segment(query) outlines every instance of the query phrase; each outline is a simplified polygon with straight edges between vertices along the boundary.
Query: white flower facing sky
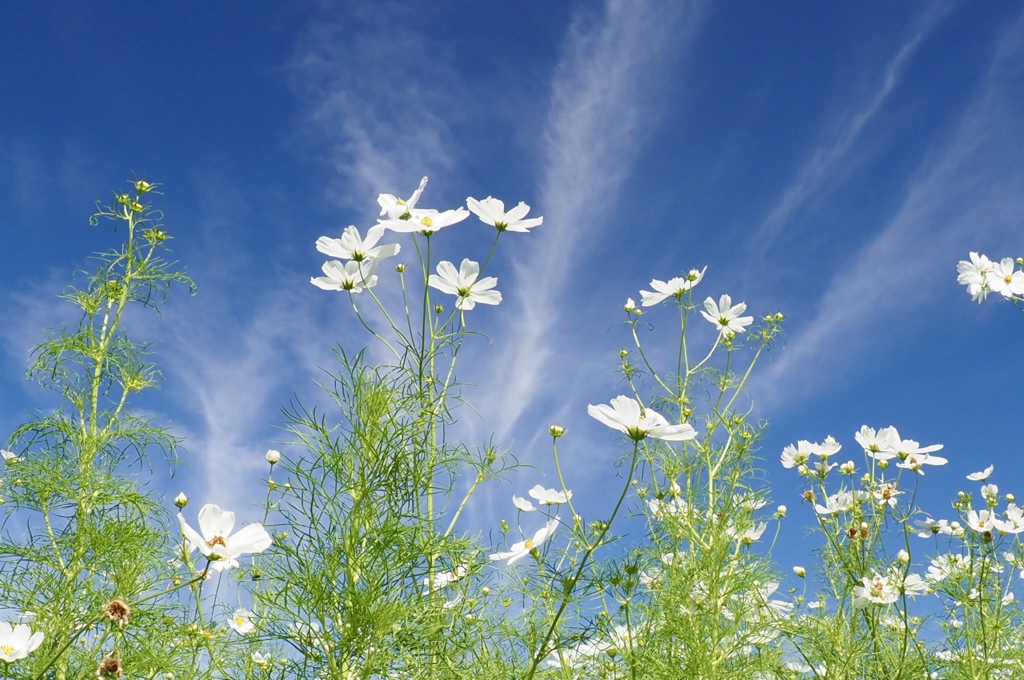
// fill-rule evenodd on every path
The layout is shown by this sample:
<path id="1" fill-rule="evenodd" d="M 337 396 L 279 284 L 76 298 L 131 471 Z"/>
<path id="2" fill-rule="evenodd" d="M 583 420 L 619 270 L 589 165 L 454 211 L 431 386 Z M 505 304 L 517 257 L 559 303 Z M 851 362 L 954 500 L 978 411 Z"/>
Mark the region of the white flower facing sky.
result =
<path id="1" fill-rule="evenodd" d="M 973 301 L 983 302 L 990 290 L 989 286 L 988 275 L 993 269 L 993 264 L 986 255 L 970 252 L 970 261 L 959 261 L 958 266 L 958 283 L 966 286 Z"/>
<path id="2" fill-rule="evenodd" d="M 560 491 L 553 489 L 547 489 L 538 483 L 528 492 L 531 497 L 538 501 L 539 505 L 547 505 L 567 503 L 572 497 L 572 490 Z"/>
<path id="3" fill-rule="evenodd" d="M 243 608 L 235 609 L 228 622 L 228 625 L 239 634 L 246 634 L 255 629 L 254 613 Z"/>
<path id="4" fill-rule="evenodd" d="M 40 646 L 44 638 L 44 633 L 40 631 L 33 633 L 30 627 L 24 623 L 13 626 L 8 622 L 4 621 L 0 623 L 0 659 L 8 663 L 12 663 L 26 657 Z"/>
<path id="5" fill-rule="evenodd" d="M 255 523 L 246 526 L 232 534 L 235 523 L 235 516 L 233 512 L 223 510 L 217 505 L 207 504 L 198 512 L 199 532 L 193 529 L 179 512 L 178 516 L 181 528 L 187 540 L 188 550 L 198 549 L 205 557 L 215 560 L 211 566 L 216 570 L 226 569 L 237 565 L 237 558 L 244 554 L 261 552 L 270 546 L 272 542 L 271 537 L 261 524 Z"/>
<path id="6" fill-rule="evenodd" d="M 448 294 L 457 295 L 456 307 L 466 311 L 474 309 L 476 303 L 491 305 L 498 305 L 502 300 L 501 292 L 492 289 L 497 285 L 497 279 L 493 277 L 478 278 L 480 273 L 479 264 L 467 258 L 463 260 L 458 271 L 450 261 L 442 261 L 437 264 L 437 274 L 431 274 L 428 279 L 429 286 Z"/>
<path id="7" fill-rule="evenodd" d="M 0 454 L 3 458 L 6 463 L 16 463 L 22 458 L 11 451 L 7 450 L 0 450 Z"/>
<path id="8" fill-rule="evenodd" d="M 399 233 L 412 233 L 417 232 L 430 235 L 444 228 L 465 220 L 470 214 L 466 209 L 461 207 L 457 209 L 444 211 L 414 209 L 408 212 L 408 216 L 398 219 L 381 220 L 377 223 L 384 228 Z"/>
<path id="9" fill-rule="evenodd" d="M 746 304 L 742 302 L 733 305 L 730 296 L 726 294 L 721 296 L 717 303 L 709 296 L 704 303 L 706 311 L 701 310 L 701 314 L 710 322 L 716 326 L 721 336 L 725 337 L 744 332 L 749 325 L 753 323 L 753 316 L 740 316 L 746 309 Z"/>
<path id="10" fill-rule="evenodd" d="M 899 598 L 899 588 L 891 577 L 880 575 L 876 572 L 872 577 L 862 577 L 862 584 L 854 588 L 854 594 L 853 607 L 862 607 L 872 604 L 891 604 Z"/>
<path id="11" fill-rule="evenodd" d="M 865 454 L 876 460 L 889 460 L 896 457 L 902 442 L 896 429 L 892 427 L 883 428 L 876 433 L 874 429 L 864 425 L 855 435 L 855 440 L 863 447 Z"/>
<path id="12" fill-rule="evenodd" d="M 376 286 L 377 281 L 376 273 L 380 264 L 374 260 L 341 262 L 337 260 L 332 260 L 325 263 L 322 267 L 325 277 L 311 277 L 311 283 L 322 289 L 332 291 L 347 291 L 359 294 L 364 288 Z"/>
<path id="13" fill-rule="evenodd" d="M 358 229 L 354 226 L 347 227 L 340 238 L 335 239 L 324 236 L 319 237 L 316 242 L 317 250 L 330 257 L 345 260 L 363 261 L 368 259 L 379 260 L 394 256 L 400 252 L 400 244 L 389 244 L 378 246 L 378 242 L 385 232 L 385 228 L 379 224 L 369 228 L 365 240 L 361 237 Z"/>
<path id="14" fill-rule="evenodd" d="M 428 181 L 428 177 L 423 177 L 418 187 L 409 199 L 401 199 L 392 194 L 380 194 L 378 197 L 378 203 L 381 207 L 380 216 L 387 216 L 389 220 L 396 220 L 401 219 L 408 214 L 417 204 Z"/>
<path id="15" fill-rule="evenodd" d="M 507 565 L 511 565 L 530 553 L 534 548 L 539 548 L 554 532 L 559 522 L 559 518 L 555 517 L 548 520 L 545 526 L 534 533 L 532 537 L 516 543 L 511 546 L 509 551 L 497 552 L 488 556 L 491 561 L 507 560 Z"/>
<path id="16" fill-rule="evenodd" d="M 694 428 L 688 424 L 670 425 L 664 417 L 650 408 L 643 408 L 637 400 L 624 395 L 611 399 L 611 405 L 588 405 L 588 414 L 603 424 L 626 434 L 635 441 L 640 441 L 649 436 L 667 441 L 685 441 L 695 438 L 697 434 Z"/>
<path id="17" fill-rule="evenodd" d="M 1024 271 L 1015 270 L 1015 261 L 1011 258 L 1004 258 L 997 263 L 993 263 L 990 271 L 986 275 L 986 281 L 990 290 L 1001 295 L 1005 298 L 1024 295 Z"/>
<path id="18" fill-rule="evenodd" d="M 533 503 L 525 498 L 513 495 L 512 499 L 514 506 L 522 512 L 533 512 L 537 510 Z"/>
<path id="19" fill-rule="evenodd" d="M 425 588 L 424 594 L 446 587 L 465 577 L 468 571 L 466 566 L 460 565 L 453 570 L 446 572 L 434 573 L 432 579 L 430 576 L 424 577 L 422 582 Z"/>
<path id="20" fill-rule="evenodd" d="M 693 288 L 702 280 L 707 268 L 700 270 L 693 269 L 684 277 L 676 277 L 666 281 L 652 280 L 649 285 L 655 290 L 651 291 L 641 290 L 642 306 L 646 307 L 658 304 L 669 297 L 681 298 L 685 293 Z"/>
<path id="21" fill-rule="evenodd" d="M 502 201 L 489 196 L 485 199 L 479 201 L 471 197 L 467 198 L 467 205 L 470 211 L 478 216 L 481 221 L 495 227 L 499 232 L 508 231 L 526 233 L 532 228 L 541 225 L 544 217 L 524 218 L 531 208 L 525 202 L 521 202 L 514 208 L 506 212 Z"/>
<path id="22" fill-rule="evenodd" d="M 987 480 L 994 470 L 994 465 L 991 465 L 982 471 L 972 473 L 967 475 L 966 478 L 971 481 L 983 481 Z"/>

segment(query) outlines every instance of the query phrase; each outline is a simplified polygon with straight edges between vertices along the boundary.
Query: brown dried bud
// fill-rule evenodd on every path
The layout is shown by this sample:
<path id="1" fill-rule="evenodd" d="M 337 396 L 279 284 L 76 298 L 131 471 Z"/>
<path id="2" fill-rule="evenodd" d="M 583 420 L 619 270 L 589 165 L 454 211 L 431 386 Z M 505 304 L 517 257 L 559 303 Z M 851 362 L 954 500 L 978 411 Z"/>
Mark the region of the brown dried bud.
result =
<path id="1" fill-rule="evenodd" d="M 120 659 L 110 656 L 105 656 L 97 668 L 96 677 L 101 678 L 119 678 L 123 676 L 122 664 Z"/>
<path id="2" fill-rule="evenodd" d="M 104 606 L 104 615 L 112 622 L 116 622 L 122 630 L 128 622 L 130 617 L 130 608 L 122 599 L 115 599 Z"/>

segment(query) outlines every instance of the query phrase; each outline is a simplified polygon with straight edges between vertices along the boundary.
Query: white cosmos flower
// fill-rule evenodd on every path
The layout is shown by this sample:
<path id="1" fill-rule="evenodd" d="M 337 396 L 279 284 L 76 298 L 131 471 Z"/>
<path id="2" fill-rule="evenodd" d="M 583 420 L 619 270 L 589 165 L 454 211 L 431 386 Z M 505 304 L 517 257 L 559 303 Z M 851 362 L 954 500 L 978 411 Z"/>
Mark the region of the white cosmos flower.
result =
<path id="1" fill-rule="evenodd" d="M 933 456 L 927 453 L 922 454 L 914 453 L 906 456 L 906 458 L 897 464 L 897 467 L 908 469 L 924 476 L 923 465 L 945 465 L 949 460 L 938 456 Z"/>
<path id="2" fill-rule="evenodd" d="M 455 269 L 453 263 L 446 261 L 439 262 L 437 266 L 437 274 L 431 274 L 428 279 L 429 286 L 450 294 L 457 295 L 456 307 L 463 310 L 472 310 L 477 303 L 492 305 L 497 305 L 503 300 L 500 291 L 492 290 L 497 284 L 497 279 L 493 277 L 486 277 L 478 279 L 480 271 L 478 263 L 468 259 L 463 260 L 459 270 Z"/>
<path id="3" fill-rule="evenodd" d="M 548 520 L 545 526 L 535 532 L 532 537 L 516 543 L 511 546 L 509 551 L 501 552 L 497 552 L 489 555 L 489 559 L 493 561 L 502 560 L 507 560 L 507 564 L 511 565 L 523 557 L 529 554 L 532 549 L 538 548 L 554 533 L 559 521 L 559 517 L 555 517 Z"/>
<path id="4" fill-rule="evenodd" d="M 522 512 L 534 512 L 537 508 L 528 500 L 522 497 L 513 495 L 512 499 L 515 506 Z"/>
<path id="5" fill-rule="evenodd" d="M 378 203 L 381 207 L 380 216 L 386 216 L 390 219 L 395 220 L 401 219 L 408 214 L 410 210 L 414 209 L 428 181 L 428 177 L 423 177 L 418 188 L 409 199 L 403 200 L 391 194 L 380 194 L 378 197 Z"/>
<path id="6" fill-rule="evenodd" d="M 564 492 L 553 489 L 545 489 L 542 485 L 538 484 L 528 492 L 530 496 L 536 500 L 542 505 L 559 504 L 566 503 L 572 496 L 571 489 Z"/>
<path id="7" fill-rule="evenodd" d="M 993 292 L 1000 293 L 1005 298 L 1024 295 L 1024 271 L 1016 270 L 1013 258 L 1004 258 L 998 263 L 992 265 L 992 269 L 986 273 L 986 281 L 989 287 Z"/>
<path id="8" fill-rule="evenodd" d="M 448 586 L 464 577 L 468 572 L 467 568 L 462 565 L 458 565 L 453 571 L 438 573 L 434 573 L 432 580 L 430 576 L 423 578 L 423 584 L 427 590 L 423 591 L 425 595 L 434 590 L 440 589 Z"/>
<path id="9" fill-rule="evenodd" d="M 972 252 L 970 252 L 970 261 L 959 261 L 958 266 L 958 283 L 966 286 L 973 300 L 981 303 L 990 291 L 988 279 L 988 274 L 992 271 L 994 266 L 987 256 Z"/>
<path id="10" fill-rule="evenodd" d="M 642 306 L 655 306 L 669 297 L 681 298 L 684 293 L 692 289 L 702 280 L 707 268 L 700 270 L 693 269 L 684 277 L 676 277 L 667 281 L 653 280 L 649 284 L 655 291 L 641 290 Z"/>
<path id="11" fill-rule="evenodd" d="M 863 448 L 866 455 L 877 460 L 888 460 L 896 457 L 902 442 L 896 429 L 892 427 L 883 428 L 877 432 L 865 425 L 855 434 L 855 439 Z"/>
<path id="12" fill-rule="evenodd" d="M 44 638 L 44 633 L 40 631 L 33 633 L 30 627 L 25 624 L 18 624 L 12 627 L 9 622 L 3 621 L 0 625 L 0 659 L 9 664 L 24 658 L 40 646 Z"/>
<path id="13" fill-rule="evenodd" d="M 953 535 L 953 530 L 947 519 L 942 519 L 936 520 L 927 516 L 925 519 L 915 521 L 920 530 L 917 535 L 922 538 L 929 538 L 936 535 L 942 534 L 949 535 Z"/>
<path id="14" fill-rule="evenodd" d="M 747 327 L 754 321 L 752 316 L 740 316 L 746 309 L 746 304 L 742 302 L 732 306 L 731 296 L 723 294 L 717 303 L 709 296 L 704 303 L 706 311 L 702 310 L 701 313 L 707 320 L 715 325 L 722 336 L 728 336 L 745 331 Z"/>
<path id="15" fill-rule="evenodd" d="M 994 470 L 994 465 L 991 465 L 982 471 L 972 473 L 966 476 L 967 479 L 971 481 L 985 481 L 991 475 Z"/>
<path id="16" fill-rule="evenodd" d="M 205 556 L 215 561 L 211 566 L 215 569 L 222 569 L 237 565 L 237 558 L 244 554 L 261 552 L 271 545 L 272 539 L 261 524 L 255 523 L 246 526 L 232 534 L 235 523 L 234 512 L 224 511 L 217 505 L 207 503 L 198 513 L 200 532 L 195 531 L 179 512 L 178 516 L 180 525 L 186 538 L 189 550 L 197 549 Z"/>
<path id="17" fill-rule="evenodd" d="M 805 465 L 808 461 L 811 455 L 815 452 L 813 444 L 806 440 L 799 440 L 796 446 L 791 444 L 786 446 L 781 455 L 782 466 L 788 469 Z"/>
<path id="18" fill-rule="evenodd" d="M 432 209 L 428 210 L 414 209 L 407 212 L 405 216 L 399 219 L 379 220 L 378 224 L 382 227 L 400 233 L 410 233 L 417 232 L 430 235 L 444 228 L 465 220 L 470 214 L 464 207 L 458 209 L 441 212 Z"/>
<path id="19" fill-rule="evenodd" d="M 376 245 L 385 232 L 384 226 L 377 225 L 370 228 L 365 239 L 361 239 L 359 231 L 355 226 L 350 226 L 345 229 L 341 238 L 335 239 L 323 236 L 317 239 L 316 244 L 317 250 L 331 257 L 344 260 L 364 261 L 369 259 L 378 260 L 393 256 L 400 252 L 400 244 Z"/>
<path id="20" fill-rule="evenodd" d="M 467 198 L 467 203 L 469 210 L 478 216 L 482 222 L 496 227 L 498 231 L 527 232 L 533 227 L 541 225 L 544 217 L 525 219 L 526 214 L 530 211 L 530 207 L 522 201 L 514 208 L 506 212 L 502 201 L 489 196 L 485 199 L 479 201 L 471 197 Z"/>
<path id="21" fill-rule="evenodd" d="M 999 530 L 1008 534 L 1019 534 L 1024 532 L 1024 511 L 1014 503 L 1010 503 L 1005 510 L 1005 520 L 995 519 L 993 521 Z"/>
<path id="22" fill-rule="evenodd" d="M 258 651 L 254 651 L 251 656 L 252 661 L 256 664 L 260 666 L 264 666 L 268 665 L 272 662 L 272 658 L 269 654 L 265 655 Z"/>
<path id="23" fill-rule="evenodd" d="M 872 577 L 862 577 L 862 585 L 854 587 L 853 607 L 863 607 L 869 604 L 891 604 L 899 598 L 899 589 L 893 579 L 888 576 L 881 575 L 876 572 Z"/>
<path id="24" fill-rule="evenodd" d="M 611 405 L 588 405 L 588 414 L 605 425 L 625 433 L 633 440 L 639 441 L 648 436 L 667 441 L 685 441 L 695 438 L 697 433 L 690 424 L 682 424 L 670 425 L 665 418 L 650 408 L 642 408 L 638 401 L 625 395 L 621 395 L 611 400 Z"/>
<path id="25" fill-rule="evenodd" d="M 870 494 L 864 490 L 849 490 L 841 488 L 837 493 L 827 497 L 825 506 L 815 504 L 814 507 L 817 514 L 824 515 L 829 515 L 841 512 L 849 512 L 854 505 L 858 505 L 869 498 Z"/>
<path id="26" fill-rule="evenodd" d="M 336 260 L 332 260 L 325 263 L 322 267 L 325 277 L 311 277 L 311 283 L 324 290 L 339 291 L 361 292 L 363 288 L 373 287 L 377 282 L 376 272 L 379 268 L 379 264 L 376 260 L 352 261 L 345 263 Z"/>
<path id="27" fill-rule="evenodd" d="M 3 458 L 6 463 L 11 464 L 15 463 L 21 460 L 21 457 L 12 452 L 8 450 L 0 450 L 0 454 Z"/>
<path id="28" fill-rule="evenodd" d="M 994 515 L 987 509 L 978 511 L 972 510 L 968 511 L 967 521 L 971 529 L 980 533 L 990 532 L 995 528 Z"/>
<path id="29" fill-rule="evenodd" d="M 243 608 L 240 608 L 235 610 L 229 620 L 228 625 L 239 634 L 246 634 L 252 631 L 255 627 L 254 620 L 254 613 Z"/>

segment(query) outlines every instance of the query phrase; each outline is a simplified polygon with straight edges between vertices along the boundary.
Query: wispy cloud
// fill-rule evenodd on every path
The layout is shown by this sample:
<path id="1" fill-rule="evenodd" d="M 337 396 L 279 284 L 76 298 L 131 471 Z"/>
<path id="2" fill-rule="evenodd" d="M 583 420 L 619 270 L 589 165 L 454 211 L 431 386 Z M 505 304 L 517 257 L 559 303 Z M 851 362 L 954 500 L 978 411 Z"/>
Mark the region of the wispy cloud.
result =
<path id="1" fill-rule="evenodd" d="M 777 200 L 747 243 L 749 254 L 763 253 L 778 237 L 789 221 L 810 197 L 841 175 L 850 154 L 865 128 L 879 113 L 900 81 L 908 62 L 931 31 L 955 6 L 955 2 L 937 2 L 928 5 L 915 22 L 910 35 L 883 69 L 878 84 L 867 97 L 839 115 L 830 135 L 811 151 L 796 173 L 794 178 Z"/>
<path id="2" fill-rule="evenodd" d="M 556 383 L 553 355 L 568 350 L 559 335 L 573 315 L 563 295 L 569 281 L 585 266 L 587 253 L 603 229 L 610 228 L 602 214 L 614 203 L 619 186 L 631 170 L 644 141 L 658 120 L 659 87 L 671 71 L 672 58 L 685 48 L 696 26 L 700 7 L 698 3 L 633 2 L 610 0 L 599 14 L 581 13 L 570 27 L 551 86 L 550 110 L 543 135 L 544 170 L 540 182 L 545 224 L 532 235 L 531 251 L 517 263 L 513 283 L 522 302 L 512 310 L 504 310 L 509 319 L 501 333 L 504 349 L 497 354 L 488 373 L 492 391 L 480 395 L 481 410 L 500 417 L 499 439 L 505 440 L 545 382 Z M 567 402 L 573 401 L 563 382 L 558 395 Z M 574 360 L 586 361 L 577 354 Z"/>
<path id="3" fill-rule="evenodd" d="M 953 135 L 937 140 L 909 184 L 898 210 L 884 226 L 825 287 L 811 321 L 794 329 L 793 338 L 760 376 L 754 389 L 760 397 L 760 406 L 770 411 L 811 395 L 846 372 L 870 350 L 874 350 L 919 331 L 921 306 L 935 303 L 927 293 L 955 279 L 955 263 L 980 244 L 1012 241 L 1020 247 L 1019 217 L 1024 211 L 1024 170 L 1020 166 L 1017 142 L 1024 137 L 1024 117 L 1019 106 L 1022 95 L 1019 75 L 1024 67 L 1024 16 L 1002 34 L 987 74 L 974 101 L 967 107 Z"/>
<path id="4" fill-rule="evenodd" d="M 323 159 L 333 170 L 329 197 L 342 206 L 368 212 L 377 193 L 408 187 L 412 191 L 423 174 L 434 173 L 452 164 L 455 145 L 451 143 L 450 123 L 469 98 L 463 95 L 461 82 L 447 63 L 443 52 L 429 37 L 410 28 L 410 6 L 400 3 L 380 2 L 364 8 L 349 5 L 345 21 L 336 21 L 327 16 L 311 26 L 288 70 L 298 96 L 307 108 L 316 147 L 328 140 Z"/>

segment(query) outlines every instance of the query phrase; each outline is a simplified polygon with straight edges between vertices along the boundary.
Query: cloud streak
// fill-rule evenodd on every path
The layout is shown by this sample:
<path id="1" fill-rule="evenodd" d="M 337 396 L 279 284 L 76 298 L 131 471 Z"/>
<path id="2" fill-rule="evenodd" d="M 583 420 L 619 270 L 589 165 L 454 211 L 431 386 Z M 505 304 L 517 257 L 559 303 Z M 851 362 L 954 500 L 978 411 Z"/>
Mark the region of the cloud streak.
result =
<path id="1" fill-rule="evenodd" d="M 842 115 L 831 138 L 814 149 L 796 173 L 795 177 L 770 210 L 748 243 L 749 253 L 763 253 L 779 236 L 784 227 L 806 201 L 840 173 L 843 164 L 867 125 L 875 119 L 899 83 L 908 62 L 929 33 L 952 9 L 953 2 L 938 2 L 929 5 L 916 21 L 910 37 L 904 42 L 882 71 L 881 81 L 871 95 L 858 106 Z"/>
<path id="2" fill-rule="evenodd" d="M 760 397 L 759 407 L 771 411 L 806 398 L 850 369 L 867 352 L 919 331 L 921 307 L 930 303 L 929 292 L 955 279 L 955 263 L 980 243 L 1019 235 L 1019 216 L 1024 210 L 1024 176 L 1014 142 L 1024 137 L 1024 118 L 1017 103 L 1024 92 L 1006 88 L 1024 68 L 1024 15 L 1002 35 L 988 72 L 974 101 L 967 107 L 952 136 L 936 142 L 919 167 L 893 217 L 826 286 L 809 323 L 795 330 L 794 337 L 761 374 L 752 388 Z"/>
<path id="3" fill-rule="evenodd" d="M 481 411 L 501 416 L 498 438 L 504 441 L 544 383 L 554 381 L 552 358 L 565 350 L 560 325 L 572 316 L 562 294 L 585 260 L 589 247 L 607 224 L 602 214 L 615 200 L 616 195 L 656 120 L 660 79 L 666 77 L 677 50 L 684 49 L 694 32 L 700 7 L 697 3 L 630 2 L 609 0 L 599 16 L 578 15 L 568 32 L 551 87 L 550 110 L 543 135 L 544 171 L 540 182 L 545 221 L 543 228 L 536 230 L 529 254 L 515 266 L 515 284 L 520 300 L 501 334 L 504 347 L 492 363 L 489 383 L 498 389 L 480 396 Z M 560 395 L 567 402 L 573 401 L 563 386 Z"/>

